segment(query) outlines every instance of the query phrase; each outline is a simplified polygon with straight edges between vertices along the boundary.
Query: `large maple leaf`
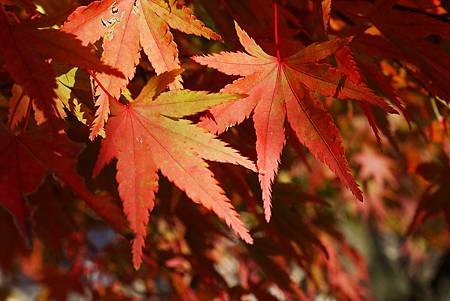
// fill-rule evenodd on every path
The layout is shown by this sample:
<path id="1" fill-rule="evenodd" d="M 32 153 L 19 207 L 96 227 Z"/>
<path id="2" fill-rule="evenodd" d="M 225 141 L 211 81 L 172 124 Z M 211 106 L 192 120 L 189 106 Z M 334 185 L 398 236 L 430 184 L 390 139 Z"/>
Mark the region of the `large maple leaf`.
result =
<path id="1" fill-rule="evenodd" d="M 0 130 L 0 169 L 1 173 L 0 184 L 0 203 L 14 216 L 19 227 L 22 231 L 26 231 L 27 219 L 27 211 L 24 197 L 37 189 L 49 171 L 64 183 L 74 192 L 84 199 L 91 208 L 100 216 L 121 232 L 126 231 L 126 226 L 117 207 L 108 202 L 105 198 L 93 195 L 86 187 L 82 179 L 76 172 L 76 159 L 80 150 L 80 146 L 70 141 L 62 130 L 56 133 L 48 126 L 44 125 L 30 131 L 17 135 L 5 130 Z"/>
<path id="2" fill-rule="evenodd" d="M 208 28 L 192 14 L 191 10 L 186 7 L 178 8 L 176 1 L 152 0 L 105 0 L 103 1 L 96 1 L 87 6 L 76 9 L 69 17 L 63 28 L 64 31 L 76 34 L 84 43 L 93 43 L 103 37 L 103 51 L 102 58 L 105 63 L 115 66 L 126 75 L 126 78 L 119 78 L 114 76 L 102 75 L 97 78 L 105 89 L 99 89 L 96 104 L 98 106 L 90 137 L 93 140 L 104 126 L 109 114 L 109 101 L 111 97 L 118 98 L 130 79 L 134 74 L 136 66 L 139 61 L 139 53 L 142 46 L 157 74 L 180 68 L 177 48 L 170 31 L 171 27 L 186 33 L 198 35 L 211 39 L 219 40 L 220 36 Z M 175 88 L 181 88 L 181 78 L 179 77 L 171 86 Z"/>
<path id="3" fill-rule="evenodd" d="M 321 43 L 315 43 L 286 58 L 270 56 L 245 32 L 236 24 L 236 30 L 241 43 L 247 53 L 239 52 L 226 52 L 205 56 L 199 56 L 192 58 L 197 62 L 219 70 L 227 74 L 244 76 L 224 88 L 222 92 L 248 94 L 248 97 L 229 104 L 224 104 L 210 110 L 214 118 L 206 118 L 199 124 L 214 133 L 221 133 L 230 126 L 240 123 L 252 114 L 257 137 L 256 147 L 257 153 L 257 165 L 259 172 L 259 179 L 262 189 L 266 220 L 270 220 L 271 210 L 271 186 L 278 168 L 280 157 L 285 141 L 285 117 L 299 139 L 311 152 L 316 158 L 324 162 L 352 192 L 361 201 L 363 196 L 350 172 L 342 144 L 342 140 L 330 114 L 326 110 L 315 94 L 330 97 L 337 94 L 341 98 L 354 99 L 378 106 L 389 112 L 396 112 L 384 100 L 376 95 L 363 82 L 358 85 L 351 81 L 343 81 L 344 73 L 325 63 L 317 63 L 330 56 L 349 41 L 337 39 Z"/>
<path id="4" fill-rule="evenodd" d="M 116 180 L 119 184 L 119 193 L 123 202 L 124 210 L 131 226 L 136 235 L 132 247 L 133 263 L 136 268 L 140 266 L 149 213 L 154 206 L 155 194 L 158 188 L 158 170 L 188 195 L 194 201 L 213 211 L 229 225 L 244 241 L 251 243 L 252 239 L 244 225 L 207 166 L 206 160 L 239 164 L 255 171 L 253 163 L 203 129 L 195 126 L 190 121 L 179 118 L 201 112 L 221 103 L 233 101 L 242 96 L 234 94 L 211 94 L 186 90 L 177 90 L 163 93 L 158 96 L 175 78 L 180 72 L 173 71 L 151 79 L 136 100 L 126 106 L 117 104 L 111 107 L 113 115 L 106 127 L 106 138 L 103 142 L 99 158 L 94 170 L 94 176 L 114 157 L 118 159 Z"/>
<path id="5" fill-rule="evenodd" d="M 22 86 L 25 92 L 34 102 L 37 108 L 43 112 L 45 116 L 50 122 L 57 123 L 56 119 L 59 115 L 55 101 L 57 97 L 55 93 L 56 83 L 55 75 L 49 60 L 50 59 L 89 70 L 122 76 L 117 70 L 102 63 L 88 47 L 83 46 L 79 40 L 73 35 L 50 28 L 41 28 L 32 27 L 33 23 L 19 23 L 14 20 L 14 16 L 8 14 L 4 9 L 0 7 L 0 39 L 2 43 L 0 47 L 0 56 L 5 60 L 4 67 L 9 73 L 16 83 Z"/>

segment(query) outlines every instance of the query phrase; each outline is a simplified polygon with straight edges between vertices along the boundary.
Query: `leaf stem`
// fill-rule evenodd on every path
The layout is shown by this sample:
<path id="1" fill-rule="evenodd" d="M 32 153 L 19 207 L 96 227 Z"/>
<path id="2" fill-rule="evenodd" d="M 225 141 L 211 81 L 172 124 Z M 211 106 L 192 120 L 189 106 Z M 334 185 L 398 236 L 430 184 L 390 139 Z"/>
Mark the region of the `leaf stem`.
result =
<path id="1" fill-rule="evenodd" d="M 277 0 L 274 0 L 273 3 L 274 21 L 274 37 L 276 49 L 276 54 L 278 61 L 281 61 L 281 57 L 279 45 L 279 39 L 278 20 L 278 4 Z"/>

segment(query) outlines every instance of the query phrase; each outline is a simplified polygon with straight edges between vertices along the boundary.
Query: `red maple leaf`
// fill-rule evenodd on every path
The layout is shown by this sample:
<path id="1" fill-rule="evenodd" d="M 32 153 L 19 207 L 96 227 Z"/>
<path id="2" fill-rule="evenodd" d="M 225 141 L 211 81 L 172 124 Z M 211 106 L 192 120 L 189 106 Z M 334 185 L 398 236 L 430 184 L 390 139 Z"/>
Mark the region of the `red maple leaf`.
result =
<path id="1" fill-rule="evenodd" d="M 201 112 L 218 104 L 235 100 L 241 96 L 234 94 L 209 94 L 205 92 L 182 90 L 161 93 L 179 75 L 179 71 L 173 71 L 152 79 L 133 102 L 126 106 L 117 104 L 113 108 L 113 116 L 106 127 L 106 137 L 103 141 L 99 158 L 94 171 L 95 176 L 113 157 L 118 158 L 116 179 L 119 184 L 119 193 L 124 205 L 124 210 L 132 229 L 136 234 L 132 249 L 134 266 L 138 269 L 142 260 L 142 253 L 149 215 L 154 206 L 155 193 L 158 189 L 158 170 L 172 182 L 181 189 L 194 201 L 213 211 L 221 218 L 246 242 L 252 243 L 252 239 L 241 220 L 215 179 L 205 160 L 237 164 L 255 170 L 254 164 L 208 132 L 181 118 Z"/>
<path id="2" fill-rule="evenodd" d="M 348 98 L 366 102 L 378 106 L 391 113 L 395 112 L 382 98 L 376 95 L 363 83 L 357 84 L 351 81 L 340 82 L 345 74 L 328 64 L 318 62 L 326 58 L 348 43 L 348 40 L 338 39 L 310 45 L 292 56 L 284 58 L 267 55 L 236 23 L 236 29 L 241 43 L 247 53 L 239 52 L 225 52 L 218 54 L 194 57 L 195 61 L 231 75 L 240 75 L 244 77 L 225 87 L 222 92 L 233 93 L 246 93 L 248 97 L 229 104 L 219 106 L 210 110 L 214 118 L 204 120 L 199 124 L 212 132 L 221 133 L 230 126 L 240 123 L 252 114 L 257 137 L 256 149 L 258 154 L 257 165 L 259 172 L 259 178 L 262 189 L 266 219 L 270 220 L 271 210 L 271 186 L 276 174 L 285 139 L 284 131 L 286 118 L 298 138 L 311 152 L 316 158 L 327 164 L 358 199 L 362 200 L 362 194 L 350 173 L 342 144 L 342 140 L 332 118 L 316 95 L 332 96 L 338 93 L 339 98 Z"/>
<path id="3" fill-rule="evenodd" d="M 80 7 L 71 14 L 64 25 L 63 30 L 74 34 L 85 43 L 93 43 L 103 37 L 103 49 L 102 60 L 107 64 L 113 65 L 125 74 L 125 79 L 114 76 L 102 75 L 97 78 L 109 93 L 99 89 L 96 103 L 98 107 L 92 128 L 90 138 L 94 139 L 104 126 L 109 114 L 109 101 L 111 96 L 118 98 L 130 79 L 134 74 L 136 66 L 139 61 L 139 53 L 142 46 L 157 74 L 180 68 L 177 48 L 170 31 L 171 27 L 186 33 L 198 35 L 211 39 L 219 40 L 220 36 L 208 28 L 192 14 L 191 10 L 186 7 L 179 8 L 176 3 L 159 0 L 144 1 L 140 0 L 105 0 L 103 1 L 96 1 L 87 6 Z M 172 84 L 172 88 L 181 88 L 181 76 Z"/>

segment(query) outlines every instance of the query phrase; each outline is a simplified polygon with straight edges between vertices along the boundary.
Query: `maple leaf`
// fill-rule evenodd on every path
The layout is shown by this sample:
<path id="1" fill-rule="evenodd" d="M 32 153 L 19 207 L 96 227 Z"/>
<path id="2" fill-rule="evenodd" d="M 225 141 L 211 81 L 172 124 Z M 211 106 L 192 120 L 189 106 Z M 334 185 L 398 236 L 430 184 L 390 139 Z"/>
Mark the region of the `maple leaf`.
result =
<path id="1" fill-rule="evenodd" d="M 440 164 L 433 162 L 428 162 L 420 164 L 417 168 L 416 172 L 429 182 L 430 184 L 421 197 L 417 206 L 416 211 L 408 229 L 407 233 L 411 233 L 415 230 L 428 219 L 432 217 L 440 214 L 444 217 L 448 227 L 450 227 L 450 188 L 448 184 L 450 179 L 450 161 L 448 157 L 444 156 L 443 159 L 445 160 L 444 164 Z"/>
<path id="2" fill-rule="evenodd" d="M 76 172 L 76 158 L 81 148 L 69 140 L 63 132 L 54 133 L 50 127 L 43 125 L 34 130 L 16 135 L 4 130 L 0 130 L 0 168 L 2 176 L 0 180 L 0 204 L 10 211 L 22 231 L 26 230 L 26 207 L 24 197 L 37 189 L 46 175 L 50 171 L 55 175 L 73 191 L 84 199 L 87 203 L 96 213 L 118 229 L 124 229 L 123 222 L 121 222 L 120 211 L 118 212 L 106 202 L 105 198 L 96 196 L 87 190 L 82 179 Z"/>
<path id="3" fill-rule="evenodd" d="M 102 59 L 105 63 L 116 67 L 125 74 L 126 78 L 121 78 L 101 74 L 98 78 L 104 88 L 97 91 L 98 97 L 96 104 L 97 108 L 96 117 L 92 125 L 90 138 L 94 139 L 104 126 L 109 114 L 109 102 L 111 97 L 118 98 L 130 79 L 134 74 L 136 66 L 139 61 L 139 53 L 142 46 L 157 74 L 180 68 L 177 47 L 173 40 L 173 36 L 170 31 L 171 27 L 186 33 L 198 35 L 210 39 L 221 40 L 220 36 L 208 28 L 192 14 L 191 10 L 184 6 L 179 8 L 175 1 L 153 0 L 106 0 L 102 1 L 96 1 L 87 6 L 80 7 L 71 14 L 62 30 L 75 34 L 85 43 L 93 43 L 103 37 L 103 50 Z M 172 88 L 181 88 L 181 76 L 172 84 Z"/>
<path id="4" fill-rule="evenodd" d="M 398 182 L 394 171 L 399 169 L 394 160 L 383 154 L 378 152 L 370 147 L 364 146 L 361 152 L 353 156 L 354 162 L 361 166 L 359 173 L 359 178 L 365 182 L 365 193 L 368 203 L 362 209 L 365 214 L 369 212 L 373 213 L 376 218 L 386 218 L 386 214 L 388 211 L 384 202 L 383 198 L 389 196 L 390 188 L 394 188 L 398 187 Z"/>
<path id="5" fill-rule="evenodd" d="M 132 248 L 134 266 L 138 268 L 142 261 L 142 252 L 149 215 L 154 205 L 155 194 L 158 188 L 158 170 L 183 191 L 194 201 L 213 211 L 221 218 L 246 242 L 252 243 L 252 239 L 241 220 L 215 179 L 205 160 L 236 164 L 255 170 L 254 164 L 211 134 L 181 117 L 201 112 L 219 104 L 236 100 L 242 96 L 234 94 L 214 94 L 185 90 L 170 91 L 158 95 L 181 73 L 177 70 L 160 75 L 150 80 L 136 100 L 128 105 L 113 105 L 113 115 L 106 127 L 106 137 L 103 141 L 98 160 L 94 170 L 94 177 L 113 157 L 117 158 L 117 171 L 116 178 L 119 185 L 119 193 L 123 202 L 124 210 L 132 229 L 136 234 Z"/>
<path id="6" fill-rule="evenodd" d="M 396 166 L 394 161 L 388 157 L 377 152 L 373 149 L 368 147 L 364 147 L 361 153 L 354 156 L 354 161 L 358 163 L 361 167 L 360 175 L 363 180 L 368 180 L 373 179 L 378 186 L 382 187 L 387 184 L 395 186 L 397 184 L 397 180 L 393 172 Z"/>
<path id="7" fill-rule="evenodd" d="M 316 63 L 326 58 L 348 43 L 348 40 L 337 39 L 321 43 L 315 43 L 286 58 L 279 58 L 268 55 L 236 23 L 236 30 L 241 43 L 247 53 L 239 52 L 226 52 L 205 56 L 197 56 L 192 59 L 199 63 L 217 69 L 227 74 L 245 76 L 224 88 L 223 92 L 249 94 L 247 98 L 211 109 L 212 119 L 204 118 L 200 125 L 214 133 L 221 133 L 230 126 L 240 123 L 253 112 L 253 119 L 257 137 L 256 148 L 258 157 L 257 162 L 260 183 L 262 188 L 266 220 L 270 220 L 271 210 L 271 186 L 276 174 L 285 139 L 285 117 L 298 138 L 311 152 L 316 158 L 326 163 L 360 201 L 364 197 L 350 173 L 339 133 L 331 117 L 322 104 L 313 94 L 317 93 L 324 96 L 334 96 L 338 87 L 340 88 L 338 96 L 362 101 L 378 106 L 391 113 L 396 112 L 384 100 L 376 95 L 364 84 L 357 85 L 350 80 L 341 85 L 344 74 L 330 65 Z"/>
<path id="8" fill-rule="evenodd" d="M 337 9 L 358 22 L 365 22 L 369 20 L 380 34 L 361 34 L 355 40 L 354 46 L 367 54 L 384 58 L 394 58 L 406 62 L 405 66 L 415 78 L 419 80 L 430 92 L 448 102 L 450 101 L 450 59 L 445 49 L 437 44 L 430 42 L 428 38 L 434 36 L 440 36 L 447 39 L 450 37 L 450 26 L 447 22 L 443 22 L 420 13 L 394 9 L 395 0 L 374 2 L 340 0 L 333 3 Z"/>
<path id="9" fill-rule="evenodd" d="M 27 95 L 33 100 L 37 108 L 43 112 L 46 118 L 53 123 L 57 123 L 57 116 L 60 116 L 55 102 L 56 96 L 54 90 L 56 87 L 56 82 L 54 72 L 48 60 L 53 59 L 71 65 L 90 70 L 122 76 L 117 70 L 102 63 L 89 48 L 82 45 L 73 35 L 49 28 L 40 29 L 32 27 L 31 24 L 12 22 L 4 9 L 0 7 L 0 38 L 3 42 L 0 48 L 0 54 L 3 58 L 5 62 L 4 67 L 10 74 L 14 81 L 22 87 Z"/>

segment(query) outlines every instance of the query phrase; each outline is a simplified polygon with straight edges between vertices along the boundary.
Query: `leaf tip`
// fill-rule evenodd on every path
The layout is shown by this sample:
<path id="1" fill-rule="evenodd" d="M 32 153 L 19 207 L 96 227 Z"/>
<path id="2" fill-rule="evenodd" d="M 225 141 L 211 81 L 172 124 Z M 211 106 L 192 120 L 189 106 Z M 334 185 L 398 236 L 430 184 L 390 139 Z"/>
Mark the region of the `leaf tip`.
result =
<path id="1" fill-rule="evenodd" d="M 137 235 L 137 237 L 133 240 L 132 245 L 132 256 L 133 266 L 135 270 L 139 270 L 142 264 L 142 260 L 143 252 L 142 250 L 144 246 L 144 239 L 142 235 Z"/>
<path id="2" fill-rule="evenodd" d="M 267 223 L 269 223 L 271 219 L 271 210 L 269 206 L 269 209 L 265 209 L 265 219 Z"/>
<path id="3" fill-rule="evenodd" d="M 266 222 L 269 223 L 271 218 L 271 207 L 272 207 L 270 194 L 268 195 L 267 195 L 263 198 L 264 208 L 264 213 Z"/>
<path id="4" fill-rule="evenodd" d="M 241 237 L 247 244 L 253 245 L 254 243 L 254 241 L 250 234 L 247 232 L 245 236 Z"/>
<path id="5" fill-rule="evenodd" d="M 235 29 L 238 34 L 239 35 L 245 31 L 240 27 L 240 26 L 236 20 L 234 20 Z"/>

